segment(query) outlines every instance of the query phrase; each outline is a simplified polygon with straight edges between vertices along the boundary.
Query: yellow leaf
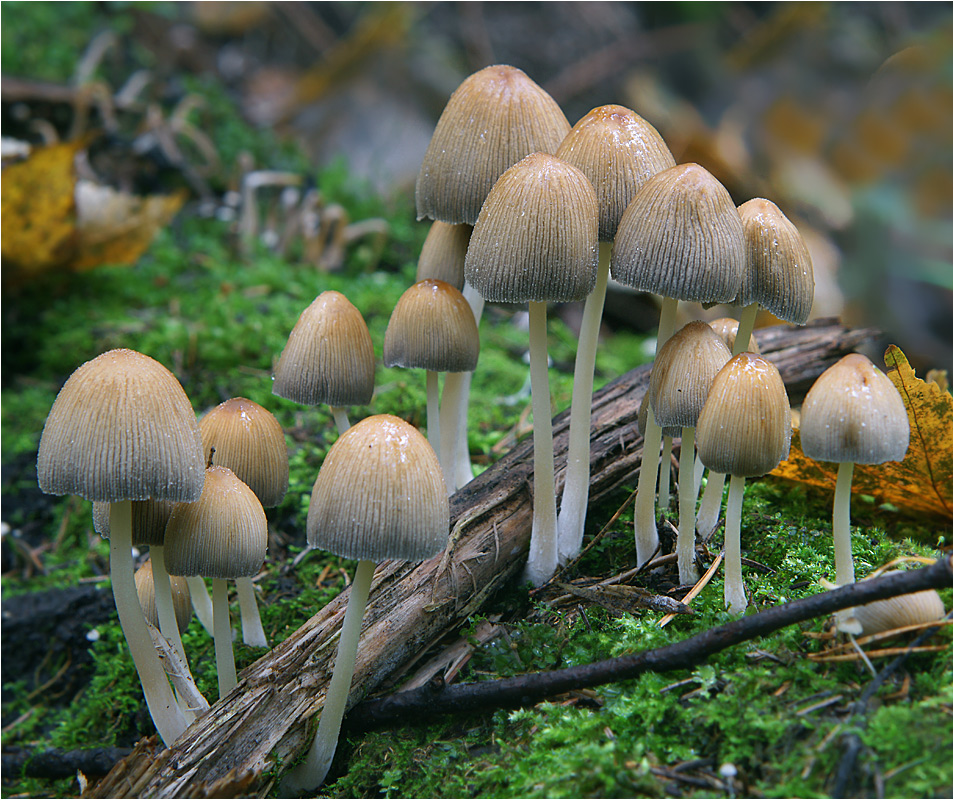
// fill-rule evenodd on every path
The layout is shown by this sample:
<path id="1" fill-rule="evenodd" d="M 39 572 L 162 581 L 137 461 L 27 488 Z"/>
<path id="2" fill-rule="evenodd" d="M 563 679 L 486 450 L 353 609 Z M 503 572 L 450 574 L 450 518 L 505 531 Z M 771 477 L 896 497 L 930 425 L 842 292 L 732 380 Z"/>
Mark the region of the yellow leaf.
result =
<path id="1" fill-rule="evenodd" d="M 904 514 L 950 519 L 952 513 L 952 397 L 936 383 L 923 381 L 916 376 L 900 349 L 892 345 L 885 354 L 888 375 L 900 392 L 908 413 L 911 433 L 909 448 L 903 461 L 872 465 L 855 464 L 851 492 L 874 496 L 878 502 L 894 504 Z M 794 430 L 789 458 L 778 466 L 770 475 L 834 490 L 838 465 L 809 459 L 801 450 L 799 432 Z"/>

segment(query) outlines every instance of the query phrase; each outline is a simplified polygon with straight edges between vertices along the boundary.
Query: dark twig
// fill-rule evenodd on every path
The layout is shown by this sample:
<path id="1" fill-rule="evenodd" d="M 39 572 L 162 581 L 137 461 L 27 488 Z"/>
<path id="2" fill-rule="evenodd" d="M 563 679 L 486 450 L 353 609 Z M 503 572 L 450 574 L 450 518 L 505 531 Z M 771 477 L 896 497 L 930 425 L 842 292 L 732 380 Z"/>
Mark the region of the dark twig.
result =
<path id="1" fill-rule="evenodd" d="M 88 776 L 96 777 L 104 775 L 119 761 L 132 751 L 128 748 L 105 747 L 80 750 L 46 750 L 38 753 L 23 749 L 16 749 L 2 753 L 2 767 L 4 774 L 52 780 L 73 777 L 79 771 Z"/>

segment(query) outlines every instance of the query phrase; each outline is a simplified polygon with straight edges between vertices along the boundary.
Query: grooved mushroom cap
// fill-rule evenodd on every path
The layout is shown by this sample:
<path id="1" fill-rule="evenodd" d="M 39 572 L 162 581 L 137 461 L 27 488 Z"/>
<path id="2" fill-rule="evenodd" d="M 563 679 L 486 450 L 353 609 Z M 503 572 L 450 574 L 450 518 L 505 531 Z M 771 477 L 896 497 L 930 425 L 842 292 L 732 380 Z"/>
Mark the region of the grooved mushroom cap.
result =
<path id="1" fill-rule="evenodd" d="M 568 302 L 585 298 L 595 286 L 598 251 L 598 211 L 595 191 L 584 174 L 577 168 L 551 155 L 535 152 L 505 171 L 488 196 L 473 231 L 465 260 L 465 278 L 487 301 L 517 303 L 532 301 Z"/>
<path id="2" fill-rule="evenodd" d="M 617 105 L 606 105 L 591 110 L 575 124 L 554 155 L 581 169 L 595 188 L 600 212 L 599 241 L 613 241 L 622 215 L 638 189 L 652 176 L 675 165 L 675 161 L 665 142 L 653 126 L 630 109 Z"/>
<path id="3" fill-rule="evenodd" d="M 165 528 L 175 503 L 174 501 L 149 499 L 144 501 L 131 501 L 132 527 L 131 537 L 133 546 L 161 546 L 164 542 Z M 102 538 L 109 539 L 110 531 L 110 502 L 93 502 L 93 528 Z"/>
<path id="4" fill-rule="evenodd" d="M 806 244 L 795 226 L 772 201 L 756 197 L 738 207 L 745 233 L 747 260 L 736 304 L 743 306 L 756 302 L 780 319 L 802 325 L 810 314 L 814 298 L 814 281 L 812 261 Z"/>
<path id="5" fill-rule="evenodd" d="M 225 467 L 213 466 L 206 470 L 205 486 L 199 500 L 193 503 L 179 503 L 174 509 L 167 525 L 164 550 L 167 570 L 171 575 L 196 576 L 225 579 L 254 576 L 262 566 L 267 549 L 267 523 L 264 509 L 254 492 Z"/>
<path id="6" fill-rule="evenodd" d="M 735 319 L 727 317 L 723 317 L 709 322 L 710 326 L 713 330 L 725 343 L 731 352 L 734 348 L 735 342 L 739 326 L 739 321 Z M 753 335 L 750 334 L 748 342 L 744 351 L 760 354 L 760 351 Z"/>
<path id="7" fill-rule="evenodd" d="M 637 415 L 637 429 L 640 436 L 645 436 L 645 432 L 648 414 L 649 404 L 649 393 L 647 389 L 640 403 Z M 672 438 L 681 436 L 681 428 L 674 426 L 665 426 L 661 428 L 663 436 L 668 436 Z"/>
<path id="8" fill-rule="evenodd" d="M 39 444 L 37 475 L 41 491 L 51 494 L 75 494 L 92 501 L 143 500 L 154 497 L 186 502 L 197 499 L 202 490 L 204 467 L 198 423 L 187 396 L 173 374 L 156 360 L 132 350 L 118 349 L 104 353 L 75 369 L 60 391 L 48 415 Z"/>
<path id="9" fill-rule="evenodd" d="M 852 613 L 861 625 L 863 635 L 870 635 L 903 627 L 931 622 L 942 619 L 946 613 L 944 605 L 937 591 L 932 589 L 896 596 L 853 608 Z"/>
<path id="10" fill-rule="evenodd" d="M 331 447 L 314 484 L 307 519 L 307 539 L 309 544 L 347 558 L 378 561 L 389 558 L 418 561 L 437 555 L 446 547 L 449 530 L 449 507 L 446 490 L 437 456 L 418 430 L 399 418 L 389 415 L 377 415 L 366 418 L 347 430 Z"/>
<path id="11" fill-rule="evenodd" d="M 702 464 L 716 472 L 743 477 L 755 477 L 768 473 L 788 456 L 791 434 L 791 412 L 784 384 L 776 367 L 759 355 L 743 352 L 730 360 L 715 376 L 696 426 L 696 445 Z"/>
<path id="12" fill-rule="evenodd" d="M 569 122 L 554 100 L 521 70 L 511 66 L 496 65 L 484 68 L 465 79 L 447 102 L 423 159 L 415 190 L 417 219 L 427 217 L 453 224 L 475 224 L 482 205 L 495 182 L 512 165 L 532 152 L 554 152 L 570 129 Z"/>
<path id="13" fill-rule="evenodd" d="M 439 280 L 423 280 L 414 284 L 403 293 L 393 311 L 386 330 L 383 351 L 384 365 L 390 367 L 420 368 L 438 372 L 467 372 L 475 369 L 479 352 L 479 335 L 472 309 L 460 291 L 449 284 Z"/>
<path id="14" fill-rule="evenodd" d="M 666 341 L 657 354 L 651 371 L 649 393 L 656 422 L 661 426 L 694 427 L 708 395 L 709 388 L 716 374 L 731 359 L 731 351 L 706 322 L 695 321 L 687 324 Z"/>
<path id="15" fill-rule="evenodd" d="M 909 445 L 909 420 L 902 398 L 890 379 L 862 354 L 849 354 L 827 369 L 816 381 L 806 396 L 801 409 L 800 433 L 802 450 L 808 457 L 821 461 L 872 464 L 903 460 Z"/>
<path id="16" fill-rule="evenodd" d="M 428 279 L 441 280 L 461 290 L 464 283 L 464 260 L 472 229 L 471 225 L 463 224 L 457 226 L 434 220 L 425 239 L 418 262 L 416 281 Z"/>
<path id="17" fill-rule="evenodd" d="M 746 259 L 744 234 L 740 217 L 728 192 L 711 174 L 699 165 L 690 163 L 676 166 L 654 175 L 640 189 L 622 215 L 614 243 L 611 265 L 612 277 L 620 283 L 635 289 L 681 300 L 709 303 L 732 302 L 738 294 Z"/>
<path id="18" fill-rule="evenodd" d="M 208 412 L 199 421 L 205 455 L 209 458 L 208 464 L 227 467 L 257 495 L 264 507 L 279 505 L 288 489 L 289 474 L 288 454 L 283 430 L 274 415 L 262 406 L 246 398 L 238 397 L 225 401 Z"/>
<path id="19" fill-rule="evenodd" d="M 134 574 L 135 584 L 141 608 L 146 619 L 156 628 L 160 627 L 156 605 L 154 584 L 151 559 L 147 559 Z M 187 582 L 182 576 L 169 576 L 170 580 L 173 608 L 179 632 L 185 631 L 191 621 L 192 611 L 191 597 Z"/>
<path id="20" fill-rule="evenodd" d="M 374 354 L 373 345 L 366 323 L 357 308 L 342 294 L 334 291 L 327 291 L 322 293 L 302 312 L 291 333 L 274 371 L 273 394 L 310 406 L 325 403 L 334 406 L 364 405 L 370 402 L 374 385 Z"/>

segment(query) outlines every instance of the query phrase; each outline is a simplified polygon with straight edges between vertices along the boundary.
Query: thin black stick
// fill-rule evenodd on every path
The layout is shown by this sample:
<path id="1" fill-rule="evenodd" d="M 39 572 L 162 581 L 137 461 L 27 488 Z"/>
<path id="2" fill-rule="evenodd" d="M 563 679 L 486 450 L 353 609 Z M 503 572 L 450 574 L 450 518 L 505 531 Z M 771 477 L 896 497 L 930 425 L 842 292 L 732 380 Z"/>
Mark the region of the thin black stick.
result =
<path id="1" fill-rule="evenodd" d="M 426 719 L 445 714 L 456 714 L 479 710 L 524 707 L 564 692 L 632 678 L 644 673 L 691 668 L 712 654 L 737 644 L 806 620 L 828 615 L 838 610 L 916 591 L 950 586 L 952 579 L 951 557 L 946 557 L 928 567 L 890 574 L 766 609 L 668 646 L 577 667 L 525 675 L 507 679 L 442 687 L 427 686 L 360 703 L 351 710 L 342 728 L 350 733 Z"/>

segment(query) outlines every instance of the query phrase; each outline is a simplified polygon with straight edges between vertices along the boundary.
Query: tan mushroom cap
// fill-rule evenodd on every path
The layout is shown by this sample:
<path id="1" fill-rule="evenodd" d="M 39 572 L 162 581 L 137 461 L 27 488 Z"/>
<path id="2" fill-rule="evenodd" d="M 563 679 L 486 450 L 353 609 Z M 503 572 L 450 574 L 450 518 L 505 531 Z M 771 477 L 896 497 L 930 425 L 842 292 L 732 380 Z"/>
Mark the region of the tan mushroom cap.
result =
<path id="1" fill-rule="evenodd" d="M 130 349 L 117 349 L 102 354 L 77 368 L 62 387 L 49 413 L 40 440 L 37 467 L 39 489 L 48 494 L 75 494 L 92 501 L 143 500 L 154 497 L 186 502 L 197 499 L 202 489 L 204 465 L 197 419 L 188 398 L 174 375 L 156 360 Z"/>
<path id="2" fill-rule="evenodd" d="M 166 525 L 175 505 L 175 501 L 150 499 L 143 501 L 131 501 L 132 525 L 132 545 L 137 546 L 163 546 Z M 102 537 L 108 540 L 110 532 L 110 502 L 93 502 L 93 529 Z"/>
<path id="3" fill-rule="evenodd" d="M 755 198 L 742 204 L 738 209 L 745 233 L 747 260 L 736 304 L 744 306 L 756 302 L 780 319 L 801 325 L 809 318 L 814 298 L 814 281 L 812 261 L 807 245 L 795 226 L 773 202 L 762 198 Z"/>
<path id="4" fill-rule="evenodd" d="M 255 576 L 263 564 L 267 546 L 267 523 L 264 509 L 254 492 L 225 467 L 213 466 L 206 470 L 205 486 L 199 500 L 193 503 L 180 503 L 174 509 L 167 526 L 164 551 L 167 570 L 170 575 L 195 576 L 226 579 Z"/>
<path id="5" fill-rule="evenodd" d="M 585 298 L 595 286 L 598 251 L 598 211 L 595 190 L 581 170 L 551 155 L 534 152 L 506 171 L 490 192 L 474 228 L 465 261 L 465 278 L 486 301 L 520 303 L 532 301 L 568 302 Z"/>
<path id="6" fill-rule="evenodd" d="M 706 322 L 695 321 L 687 324 L 666 341 L 657 354 L 651 371 L 649 393 L 656 422 L 663 427 L 694 427 L 705 403 L 713 378 L 731 358 L 731 351 Z"/>
<path id="7" fill-rule="evenodd" d="M 141 607 L 147 621 L 156 628 L 160 627 L 155 599 L 155 589 L 154 585 L 151 559 L 145 561 L 135 573 L 135 584 Z M 170 576 L 173 607 L 179 632 L 186 631 L 192 617 L 192 610 L 191 597 L 186 578 L 179 576 Z"/>
<path id="8" fill-rule="evenodd" d="M 416 277 L 417 281 L 428 279 L 441 280 L 461 290 L 464 283 L 464 262 L 467 248 L 472 230 L 472 226 L 466 224 L 454 225 L 437 221 L 433 221 L 425 239 L 418 262 Z"/>
<path id="9" fill-rule="evenodd" d="M 467 372 L 475 369 L 479 352 L 479 335 L 472 309 L 460 291 L 446 282 L 428 279 L 415 283 L 402 294 L 392 312 L 386 332 L 383 348 L 384 366 L 418 368 L 441 372 Z"/>
<path id="10" fill-rule="evenodd" d="M 739 326 L 739 321 L 729 317 L 723 317 L 709 322 L 710 326 L 716 334 L 721 337 L 731 352 L 734 348 L 735 342 Z M 759 354 L 760 351 L 753 335 L 750 335 L 745 351 Z"/>
<path id="11" fill-rule="evenodd" d="M 291 333 L 274 371 L 273 394 L 307 405 L 326 403 L 333 406 L 364 405 L 370 402 L 373 392 L 375 366 L 373 344 L 366 324 L 360 312 L 342 293 L 325 290 L 301 314 Z"/>
<path id="12" fill-rule="evenodd" d="M 645 436 L 645 432 L 648 414 L 649 404 L 649 392 L 647 391 L 641 400 L 637 414 L 637 429 L 640 436 Z M 681 427 L 673 426 L 662 427 L 662 435 L 674 438 L 681 436 Z"/>
<path id="13" fill-rule="evenodd" d="M 620 105 L 605 105 L 593 109 L 576 123 L 560 145 L 555 155 L 580 169 L 589 179 L 596 191 L 600 213 L 599 230 L 599 241 L 613 241 L 622 215 L 638 189 L 652 176 L 675 165 L 675 161 L 667 145 L 653 126 L 633 111 Z"/>
<path id="14" fill-rule="evenodd" d="M 495 65 L 484 68 L 465 79 L 448 100 L 423 159 L 415 190 L 418 220 L 426 217 L 452 224 L 475 224 L 482 205 L 495 182 L 509 167 L 533 152 L 554 152 L 570 129 L 569 123 L 555 101 L 520 69 L 505 65 Z"/>
<path id="15" fill-rule="evenodd" d="M 816 381 L 803 401 L 800 417 L 801 450 L 809 457 L 821 461 L 872 464 L 903 460 L 909 446 L 909 420 L 902 398 L 891 380 L 866 357 L 860 354 L 849 354 L 827 369 Z"/>
<path id="16" fill-rule="evenodd" d="M 743 477 L 756 477 L 768 473 L 788 456 L 791 434 L 791 416 L 788 396 L 777 368 L 759 355 L 743 352 L 730 360 L 714 378 L 706 402 L 696 424 L 696 447 L 702 463 L 715 472 Z"/>
<path id="17" fill-rule="evenodd" d="M 681 300 L 707 303 L 732 302 L 737 297 L 745 264 L 746 253 L 741 219 L 729 193 L 710 173 L 699 165 L 690 163 L 676 166 L 654 175 L 638 191 L 621 218 L 614 244 L 610 274 L 620 283 L 635 289 Z"/>
<path id="18" fill-rule="evenodd" d="M 392 415 L 377 415 L 366 418 L 347 430 L 329 450 L 313 487 L 307 520 L 307 540 L 311 545 L 347 558 L 378 561 L 389 558 L 418 561 L 437 555 L 446 547 L 449 530 L 449 503 L 437 455 L 416 428 Z"/>
<path id="19" fill-rule="evenodd" d="M 942 619 L 947 614 L 944 605 L 937 591 L 932 589 L 897 596 L 852 608 L 852 614 L 861 623 L 863 635 L 870 635 L 908 626 L 924 624 Z"/>
<path id="20" fill-rule="evenodd" d="M 257 495 L 263 506 L 268 507 L 278 505 L 284 497 L 288 487 L 289 477 L 288 453 L 283 430 L 274 415 L 262 406 L 246 398 L 236 397 L 222 403 L 211 410 L 200 419 L 199 424 L 204 451 L 211 465 L 226 466 Z"/>

